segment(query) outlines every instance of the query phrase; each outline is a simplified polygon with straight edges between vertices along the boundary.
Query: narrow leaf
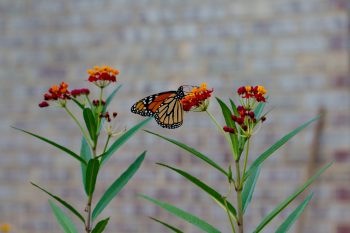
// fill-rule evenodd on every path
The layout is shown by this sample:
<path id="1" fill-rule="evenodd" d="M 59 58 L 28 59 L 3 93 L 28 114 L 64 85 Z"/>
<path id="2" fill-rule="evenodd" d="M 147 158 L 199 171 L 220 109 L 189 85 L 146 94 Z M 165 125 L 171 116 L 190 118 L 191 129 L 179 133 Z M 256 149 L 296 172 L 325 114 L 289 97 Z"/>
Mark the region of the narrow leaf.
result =
<path id="1" fill-rule="evenodd" d="M 248 170 L 244 175 L 244 180 L 246 180 L 248 176 L 252 173 L 253 169 L 254 169 L 261 164 L 273 153 L 283 145 L 294 136 L 305 128 L 310 124 L 315 121 L 320 117 L 318 116 L 314 118 L 303 124 L 286 135 L 278 141 L 268 149 L 264 152 L 253 162 Z"/>
<path id="2" fill-rule="evenodd" d="M 247 179 L 247 180 L 244 184 L 242 195 L 243 199 L 242 201 L 243 203 L 243 213 L 245 212 L 248 206 L 251 201 L 256 184 L 260 173 L 260 170 L 261 166 L 259 166 L 255 168 Z"/>
<path id="3" fill-rule="evenodd" d="M 332 165 L 332 163 L 328 163 L 327 165 L 322 168 L 313 176 L 300 187 L 296 192 L 291 195 L 285 200 L 281 203 L 271 212 L 265 217 L 255 230 L 254 233 L 260 232 L 269 222 L 283 210 L 300 194 L 318 178 L 324 171 Z"/>
<path id="4" fill-rule="evenodd" d="M 84 159 L 86 162 L 86 163 L 92 158 L 92 154 L 90 148 L 90 147 L 85 138 L 86 137 L 82 137 L 81 147 L 80 152 L 80 157 Z M 85 190 L 86 182 L 85 177 L 86 179 L 86 171 L 87 165 L 82 163 L 81 164 L 81 168 L 82 178 L 84 190 Z"/>
<path id="5" fill-rule="evenodd" d="M 240 114 L 238 113 L 236 105 L 232 99 L 229 99 L 230 101 L 231 106 L 232 110 L 233 113 L 237 116 Z"/>
<path id="6" fill-rule="evenodd" d="M 98 222 L 95 227 L 92 231 L 91 233 L 102 233 L 107 225 L 109 220 L 109 218 L 105 218 L 107 219 L 104 219 Z"/>
<path id="7" fill-rule="evenodd" d="M 74 224 L 70 218 L 57 206 L 51 201 L 49 199 L 49 203 L 54 214 L 58 222 L 65 233 L 78 233 L 76 226 Z"/>
<path id="8" fill-rule="evenodd" d="M 53 198 L 64 206 L 68 209 L 74 214 L 85 224 L 85 220 L 83 216 L 72 206 L 68 203 L 59 197 L 55 195 L 52 194 L 46 190 L 36 184 L 32 182 L 31 183 L 32 185 L 44 192 Z"/>
<path id="9" fill-rule="evenodd" d="M 122 85 L 118 85 L 107 98 L 105 104 L 103 108 L 103 112 L 105 112 L 106 108 L 108 107 L 112 100 L 115 96 L 117 92 L 118 92 Z"/>
<path id="10" fill-rule="evenodd" d="M 262 113 L 265 106 L 266 102 L 260 102 L 257 106 L 254 111 L 254 116 L 255 114 L 256 119 L 259 119 Z"/>
<path id="11" fill-rule="evenodd" d="M 86 180 L 85 190 L 87 195 L 90 196 L 92 195 L 95 189 L 95 186 L 98 173 L 100 165 L 98 158 L 94 158 L 89 160 L 86 171 L 86 176 L 85 180 Z"/>
<path id="12" fill-rule="evenodd" d="M 90 108 L 85 108 L 83 111 L 83 115 L 85 123 L 92 141 L 95 141 L 97 136 L 97 131 L 96 120 L 94 116 L 94 114 Z"/>
<path id="13" fill-rule="evenodd" d="M 234 129 L 237 133 L 237 129 L 235 124 L 233 120 L 232 119 L 232 113 L 227 105 L 220 99 L 216 97 L 217 100 L 220 106 L 227 126 Z M 238 150 L 238 138 L 237 134 L 234 134 L 230 133 L 229 135 L 231 139 L 231 143 L 232 143 L 234 149 L 234 153 L 235 159 L 237 159 L 239 155 Z"/>
<path id="14" fill-rule="evenodd" d="M 103 163 L 109 159 L 116 150 L 117 150 L 131 137 L 139 130 L 147 124 L 152 118 L 153 117 L 151 117 L 142 121 L 130 129 L 117 139 L 108 149 L 105 153 L 101 155 L 102 157 L 102 163 Z"/>
<path id="15" fill-rule="evenodd" d="M 308 205 L 311 199 L 312 199 L 313 193 L 310 193 L 305 200 L 294 210 L 280 226 L 277 230 L 276 233 L 283 233 L 287 232 L 290 228 L 296 221 L 302 213 L 307 205 Z"/>
<path id="16" fill-rule="evenodd" d="M 94 220 L 103 210 L 108 204 L 122 189 L 128 182 L 136 172 L 139 168 L 145 157 L 146 151 L 144 151 L 128 168 L 106 191 L 101 198 L 94 209 L 92 215 L 92 220 Z"/>
<path id="17" fill-rule="evenodd" d="M 184 233 L 184 232 L 173 226 L 171 226 L 171 225 L 160 220 L 152 217 L 149 218 L 161 224 L 172 231 L 172 232 L 179 233 Z"/>
<path id="18" fill-rule="evenodd" d="M 185 144 L 180 142 L 173 139 L 171 139 L 153 132 L 147 130 L 143 130 L 146 132 L 157 136 L 178 146 L 183 149 L 191 153 L 191 154 L 204 161 L 208 164 L 215 168 L 221 172 L 226 176 L 228 176 L 228 173 L 216 163 L 206 156 L 193 148 Z"/>
<path id="19" fill-rule="evenodd" d="M 86 164 L 88 163 L 78 155 L 72 151 L 67 148 L 52 141 L 48 139 L 30 132 L 25 130 L 14 127 L 11 127 L 17 130 L 21 131 L 39 139 L 52 145 L 57 148 L 58 148 L 63 151 L 70 155 L 76 159 L 80 162 Z"/>
<path id="20" fill-rule="evenodd" d="M 80 107 L 78 108 L 82 108 L 80 109 L 84 110 L 84 105 L 79 102 L 79 101 L 74 98 L 70 99 Z"/>
<path id="21" fill-rule="evenodd" d="M 167 203 L 154 199 L 145 195 L 141 195 L 141 197 L 151 202 L 178 217 L 192 224 L 202 230 L 208 233 L 222 233 L 214 227 L 203 220 L 185 211 Z"/>
<path id="22" fill-rule="evenodd" d="M 122 86 L 123 85 L 118 85 L 107 98 L 105 104 L 102 109 L 102 113 L 105 113 L 107 108 L 115 96 L 118 91 Z M 100 126 L 98 130 L 98 131 L 97 135 L 99 133 L 105 120 L 105 118 L 101 118 L 103 119 L 100 119 Z"/>
<path id="23" fill-rule="evenodd" d="M 184 177 L 200 188 L 208 194 L 209 194 L 211 198 L 212 198 L 226 211 L 225 202 L 221 194 L 220 194 L 213 189 L 197 178 L 184 171 L 170 166 L 165 164 L 159 163 L 157 163 L 157 164 L 170 169 L 176 172 Z M 226 201 L 227 206 L 230 213 L 234 218 L 238 218 L 236 217 L 237 213 L 236 210 L 232 205 L 230 202 Z"/>

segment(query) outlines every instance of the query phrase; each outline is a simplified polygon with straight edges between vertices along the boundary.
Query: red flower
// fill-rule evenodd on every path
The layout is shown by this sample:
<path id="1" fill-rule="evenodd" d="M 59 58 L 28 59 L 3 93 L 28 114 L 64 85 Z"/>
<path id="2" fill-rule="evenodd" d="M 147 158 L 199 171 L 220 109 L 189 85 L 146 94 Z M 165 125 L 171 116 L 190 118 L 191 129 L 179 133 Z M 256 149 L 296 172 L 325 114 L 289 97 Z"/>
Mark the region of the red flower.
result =
<path id="1" fill-rule="evenodd" d="M 112 67 L 107 66 L 99 67 L 100 66 L 96 66 L 92 69 L 89 69 L 87 72 L 89 75 L 88 81 L 93 83 L 97 86 L 101 88 L 103 88 L 107 86 L 112 82 L 116 82 L 116 77 L 119 73 L 119 70 L 111 68 Z"/>
<path id="2" fill-rule="evenodd" d="M 86 88 L 81 88 L 83 89 L 73 89 L 70 93 L 75 99 L 77 96 L 84 95 L 89 95 L 90 91 L 90 90 Z"/>
<path id="3" fill-rule="evenodd" d="M 254 86 L 256 87 L 250 86 L 242 86 L 237 89 L 237 93 L 241 96 L 241 98 L 249 99 L 254 97 L 257 102 L 265 102 L 266 100 L 264 96 L 267 92 L 263 86 Z"/>
<path id="4" fill-rule="evenodd" d="M 230 133 L 234 134 L 235 133 L 235 129 L 232 128 L 227 126 L 224 126 L 223 129 L 224 131 Z"/>
<path id="5" fill-rule="evenodd" d="M 92 104 L 95 106 L 99 106 L 100 105 L 104 106 L 106 103 L 103 99 L 100 103 L 100 100 L 96 100 L 98 99 L 94 100 L 93 99 Z"/>
<path id="6" fill-rule="evenodd" d="M 63 82 L 59 85 L 54 85 L 49 89 L 47 93 L 44 94 L 44 100 L 48 101 L 55 100 L 63 100 L 70 99 L 70 93 L 68 90 L 68 84 L 64 82 Z"/>
<path id="7" fill-rule="evenodd" d="M 49 105 L 49 103 L 45 101 L 42 101 L 41 104 L 40 102 L 38 106 L 41 108 L 48 107 Z"/>
<path id="8" fill-rule="evenodd" d="M 213 93 L 213 89 L 209 91 L 206 87 L 206 83 L 202 83 L 200 87 L 194 87 L 191 92 L 184 97 L 181 101 L 184 111 L 191 111 L 189 110 L 196 111 L 204 111 L 207 109 L 209 102 L 208 100 L 211 96 L 212 91 Z"/>

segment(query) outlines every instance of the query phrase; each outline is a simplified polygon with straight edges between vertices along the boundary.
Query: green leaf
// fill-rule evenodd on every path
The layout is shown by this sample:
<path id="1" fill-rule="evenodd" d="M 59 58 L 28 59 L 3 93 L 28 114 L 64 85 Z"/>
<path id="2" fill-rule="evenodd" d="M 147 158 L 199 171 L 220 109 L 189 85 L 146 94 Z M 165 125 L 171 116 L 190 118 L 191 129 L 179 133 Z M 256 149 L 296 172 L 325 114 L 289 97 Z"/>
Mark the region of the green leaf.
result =
<path id="1" fill-rule="evenodd" d="M 80 152 L 80 157 L 84 159 L 86 162 L 90 160 L 92 158 L 92 154 L 90 148 L 90 147 L 85 138 L 86 137 L 82 137 L 81 147 Z M 86 179 L 85 181 L 86 175 L 86 171 L 87 165 L 82 163 L 81 164 L 81 168 L 82 178 L 84 188 L 85 190 L 86 183 Z"/>
<path id="2" fill-rule="evenodd" d="M 78 108 L 82 108 L 80 109 L 84 110 L 84 105 L 80 103 L 77 99 L 74 98 L 70 99 L 80 107 Z"/>
<path id="3" fill-rule="evenodd" d="M 227 126 L 234 129 L 237 133 L 237 129 L 235 124 L 233 120 L 232 119 L 232 113 L 229 108 L 222 100 L 217 97 L 216 98 L 222 110 L 222 113 L 223 115 Z M 230 133 L 229 135 L 231 139 L 231 142 L 233 146 L 235 159 L 238 159 L 239 154 L 238 149 L 238 139 L 237 134 L 234 134 Z"/>
<path id="4" fill-rule="evenodd" d="M 14 127 L 11 127 L 17 130 L 21 131 L 39 139 L 52 145 L 57 148 L 58 148 L 63 151 L 70 155 L 74 158 L 78 160 L 78 161 L 82 163 L 87 164 L 87 162 L 78 155 L 72 151 L 67 148 L 52 141 L 48 139 L 30 132 L 25 130 Z"/>
<path id="5" fill-rule="evenodd" d="M 261 166 L 259 166 L 255 168 L 247 179 L 247 180 L 244 184 L 243 190 L 242 193 L 243 201 L 242 199 L 243 205 L 243 212 L 244 214 L 248 206 L 251 201 L 256 184 L 260 173 L 260 170 Z"/>
<path id="6" fill-rule="evenodd" d="M 283 210 L 300 194 L 318 178 L 324 171 L 332 165 L 332 163 L 328 163 L 327 165 L 322 168 L 313 176 L 308 180 L 295 192 L 291 195 L 285 200 L 281 203 L 271 212 L 267 215 L 257 227 L 254 232 L 255 233 L 259 232 L 276 216 Z"/>
<path id="7" fill-rule="evenodd" d="M 78 233 L 76 226 L 74 224 L 70 218 L 57 206 L 51 201 L 49 199 L 49 203 L 54 214 L 58 222 L 65 233 Z"/>
<path id="8" fill-rule="evenodd" d="M 95 143 L 97 136 L 97 124 L 96 120 L 94 116 L 94 114 L 90 108 L 85 108 L 83 111 L 83 115 L 86 126 L 88 130 L 90 136 L 93 142 L 94 141 Z"/>
<path id="9" fill-rule="evenodd" d="M 109 220 L 109 218 L 105 218 L 107 219 L 104 219 L 98 222 L 95 227 L 92 231 L 91 233 L 102 233 L 107 225 Z"/>
<path id="10" fill-rule="evenodd" d="M 116 94 L 122 86 L 123 85 L 118 85 L 107 98 L 105 104 L 102 109 L 102 113 L 105 113 L 106 112 L 107 108 L 115 96 Z M 100 126 L 98 130 L 98 131 L 97 135 L 99 133 L 103 124 L 105 120 L 105 118 L 101 118 L 103 119 L 100 119 Z"/>
<path id="11" fill-rule="evenodd" d="M 32 185 L 44 192 L 56 200 L 68 209 L 74 214 L 85 224 L 85 220 L 83 216 L 72 206 L 68 203 L 59 197 L 55 195 L 52 194 L 46 190 L 36 184 L 32 182 L 30 182 Z"/>
<path id="12" fill-rule="evenodd" d="M 286 135 L 278 141 L 268 149 L 264 152 L 253 162 L 248 170 L 244 175 L 244 180 L 246 180 L 253 170 L 254 169 L 261 164 L 273 153 L 283 145 L 294 136 L 304 129 L 305 128 L 310 124 L 315 121 L 320 117 L 318 116 L 314 118 L 303 124 Z"/>
<path id="13" fill-rule="evenodd" d="M 184 177 L 200 188 L 204 191 L 221 207 L 226 211 L 225 202 L 221 194 L 220 194 L 216 191 L 197 178 L 184 171 L 170 166 L 165 164 L 159 163 L 157 163 L 157 164 L 170 169 L 176 172 Z M 226 201 L 228 209 L 232 217 L 236 218 L 237 214 L 236 210 L 232 205 L 230 202 Z"/>
<path id="14" fill-rule="evenodd" d="M 100 163 L 97 157 L 89 160 L 86 171 L 86 176 L 85 181 L 86 179 L 85 191 L 88 196 L 91 196 L 93 193 L 95 189 L 95 187 L 97 176 L 99 171 Z"/>
<path id="15" fill-rule="evenodd" d="M 99 156 L 103 157 L 102 158 L 102 164 L 109 159 L 116 150 L 117 150 L 131 137 L 140 129 L 146 125 L 152 118 L 153 117 L 150 117 L 142 121 L 130 129 L 122 135 L 110 146 L 106 152 Z"/>
<path id="16" fill-rule="evenodd" d="M 106 101 L 106 102 L 103 108 L 103 111 L 104 113 L 111 102 L 112 100 L 115 96 L 117 92 L 118 92 L 122 85 L 118 85 L 107 98 Z"/>
<path id="17" fill-rule="evenodd" d="M 312 198 L 313 194 L 312 192 L 311 194 L 309 194 L 305 200 L 294 210 L 280 226 L 277 230 L 276 233 L 283 233 L 287 232 L 290 228 L 292 226 L 302 213 Z"/>
<path id="18" fill-rule="evenodd" d="M 238 113 L 236 105 L 232 99 L 228 99 L 230 100 L 231 107 L 233 112 L 237 117 L 239 114 L 240 113 Z"/>
<path id="19" fill-rule="evenodd" d="M 176 216 L 190 223 L 204 231 L 208 233 L 222 233 L 214 227 L 203 220 L 185 211 L 167 203 L 154 199 L 145 195 L 139 195 L 143 198 L 155 204 L 171 213 Z"/>
<path id="20" fill-rule="evenodd" d="M 256 119 L 259 119 L 262 113 L 265 106 L 266 102 L 260 102 L 254 110 L 254 114 Z"/>
<path id="21" fill-rule="evenodd" d="M 146 151 L 144 151 L 127 169 L 107 190 L 103 195 L 97 204 L 93 211 L 92 216 L 92 220 L 94 220 L 103 210 L 109 203 L 122 189 L 128 182 L 136 172 L 139 168 L 145 157 Z"/>
<path id="22" fill-rule="evenodd" d="M 171 139 L 153 132 L 147 130 L 143 130 L 146 132 L 157 136 L 178 146 L 183 149 L 189 152 L 200 159 L 204 161 L 221 172 L 226 176 L 228 176 L 228 173 L 216 163 L 206 156 L 193 148 L 185 144 L 180 142 L 173 139 Z"/>
<path id="23" fill-rule="evenodd" d="M 179 233 L 184 233 L 184 232 L 173 226 L 172 226 L 169 224 L 155 218 L 151 217 L 148 217 L 151 219 L 161 224 L 172 231 L 172 232 Z"/>

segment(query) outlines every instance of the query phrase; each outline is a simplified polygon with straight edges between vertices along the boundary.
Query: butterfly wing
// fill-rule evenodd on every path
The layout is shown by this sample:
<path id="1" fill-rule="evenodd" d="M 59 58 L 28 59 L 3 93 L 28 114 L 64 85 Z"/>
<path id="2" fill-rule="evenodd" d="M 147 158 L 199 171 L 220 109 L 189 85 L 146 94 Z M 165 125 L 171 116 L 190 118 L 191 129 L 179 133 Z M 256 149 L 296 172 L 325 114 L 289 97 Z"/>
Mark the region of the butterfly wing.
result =
<path id="1" fill-rule="evenodd" d="M 176 93 L 175 93 L 170 96 L 161 104 L 157 110 L 154 115 L 156 121 L 161 127 L 171 129 L 177 128 L 181 126 L 183 122 L 183 108 L 181 103 Z"/>
<path id="2" fill-rule="evenodd" d="M 166 91 L 168 92 L 164 92 L 148 96 L 140 100 L 134 104 L 131 108 L 131 112 L 138 114 L 142 116 L 154 116 L 159 107 L 163 104 L 165 100 L 166 100 L 171 96 L 176 94 L 176 92 L 174 91 Z"/>

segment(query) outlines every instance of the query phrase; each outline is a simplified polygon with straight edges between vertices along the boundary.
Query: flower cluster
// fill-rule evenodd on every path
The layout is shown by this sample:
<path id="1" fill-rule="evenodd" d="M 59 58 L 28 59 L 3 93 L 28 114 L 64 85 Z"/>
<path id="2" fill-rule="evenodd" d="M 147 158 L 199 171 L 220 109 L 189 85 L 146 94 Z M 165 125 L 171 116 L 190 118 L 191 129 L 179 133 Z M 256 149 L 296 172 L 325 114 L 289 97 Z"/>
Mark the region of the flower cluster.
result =
<path id="1" fill-rule="evenodd" d="M 253 98 L 258 102 L 265 102 L 266 100 L 264 95 L 265 95 L 267 91 L 265 89 L 263 86 L 254 86 L 256 87 L 250 86 L 243 86 L 239 88 L 238 88 L 237 92 L 241 97 L 242 98 L 248 99 Z"/>
<path id="2" fill-rule="evenodd" d="M 92 104 L 97 107 L 97 106 L 101 106 L 99 105 L 103 106 L 107 103 L 103 100 L 99 101 L 101 100 L 96 99 L 92 101 Z"/>
<path id="3" fill-rule="evenodd" d="M 49 89 L 47 93 L 44 94 L 44 99 L 47 101 L 52 100 L 65 99 L 69 99 L 69 95 L 70 93 L 68 90 L 68 84 L 64 82 L 63 82 L 59 85 L 54 85 Z"/>
<path id="4" fill-rule="evenodd" d="M 256 102 L 265 102 L 265 97 L 266 91 L 263 86 L 254 86 L 256 87 L 248 86 L 245 86 L 238 88 L 237 93 L 243 98 L 239 101 L 243 104 L 237 107 L 237 113 L 231 116 L 232 121 L 238 126 L 241 131 L 246 137 L 250 137 L 253 133 L 253 129 L 259 121 L 264 122 L 266 119 L 265 115 L 257 119 L 254 111 L 254 107 Z M 223 129 L 226 132 L 234 134 L 237 133 L 235 129 L 228 126 L 224 126 Z M 247 98 L 247 101 L 242 100 Z"/>
<path id="5" fill-rule="evenodd" d="M 108 121 L 106 122 L 111 122 L 111 117 L 109 113 L 110 112 L 104 112 L 106 113 L 101 113 L 100 116 L 100 118 L 104 118 Z M 113 118 L 116 118 L 117 114 L 117 112 L 113 112 L 112 114 Z"/>
<path id="6" fill-rule="evenodd" d="M 207 83 L 202 83 L 200 87 L 194 87 L 189 94 L 185 95 L 185 96 L 181 101 L 184 111 L 205 111 L 207 108 L 209 104 L 209 99 L 211 96 L 212 91 L 213 93 L 213 89 L 209 90 L 207 89 L 206 84 Z"/>
<path id="7" fill-rule="evenodd" d="M 88 95 L 90 94 L 90 90 L 86 88 L 83 88 L 79 89 L 73 89 L 70 93 L 75 99 L 77 96 L 84 95 Z"/>
<path id="8" fill-rule="evenodd" d="M 44 102 L 43 100 L 40 104 L 39 102 L 39 107 L 48 107 L 49 105 L 48 101 L 58 101 L 63 107 L 66 101 L 66 100 L 72 98 L 70 97 L 70 93 L 68 90 L 68 84 L 64 82 L 63 82 L 59 85 L 53 85 L 44 95 Z"/>
<path id="9" fill-rule="evenodd" d="M 93 69 L 89 69 L 87 72 L 89 75 L 88 81 L 93 83 L 97 86 L 101 88 L 103 88 L 107 86 L 112 82 L 116 82 L 116 77 L 119 73 L 119 70 L 115 69 L 112 68 L 108 66 L 104 66 L 100 67 L 99 66 L 95 66 Z"/>
<path id="10" fill-rule="evenodd" d="M 64 82 L 63 82 L 59 85 L 53 85 L 44 95 L 44 99 L 45 100 L 40 103 L 39 102 L 39 107 L 43 108 L 44 107 L 48 107 L 49 105 L 49 101 L 53 101 L 57 102 L 61 107 L 65 106 L 67 100 L 78 97 L 78 96 L 83 95 L 89 95 L 90 91 L 90 90 L 86 88 L 78 89 L 74 89 L 71 91 L 68 90 L 68 84 Z"/>

